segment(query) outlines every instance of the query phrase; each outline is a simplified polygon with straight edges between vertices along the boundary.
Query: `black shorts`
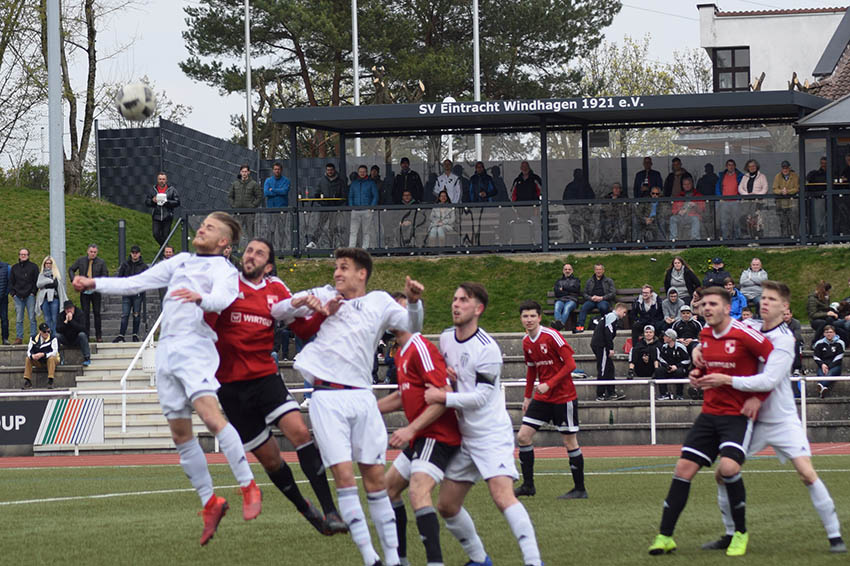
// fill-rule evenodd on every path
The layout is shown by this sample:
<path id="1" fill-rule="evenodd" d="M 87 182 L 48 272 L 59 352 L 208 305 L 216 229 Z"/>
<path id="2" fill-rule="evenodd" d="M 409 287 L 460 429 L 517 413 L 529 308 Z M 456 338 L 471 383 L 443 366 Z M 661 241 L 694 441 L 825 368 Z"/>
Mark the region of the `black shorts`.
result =
<path id="1" fill-rule="evenodd" d="M 287 389 L 280 375 L 274 374 L 259 379 L 222 383 L 217 395 L 227 418 L 237 430 L 246 451 L 251 451 L 262 445 L 272 434 L 271 426 L 287 413 L 299 410 L 299 405 Z"/>
<path id="2" fill-rule="evenodd" d="M 713 415 L 701 413 L 697 418 L 687 436 L 682 449 L 681 457 L 694 462 L 702 466 L 711 466 L 718 455 L 729 458 L 740 464 L 744 463 L 752 435 L 752 421 L 742 415 Z"/>
<path id="3" fill-rule="evenodd" d="M 522 419 L 522 424 L 529 426 L 537 430 L 543 425 L 550 422 L 563 434 L 576 434 L 579 430 L 578 407 L 577 399 L 563 403 L 550 403 L 532 399 L 525 414 Z"/>
<path id="4" fill-rule="evenodd" d="M 421 437 L 415 440 L 412 446 L 408 446 L 394 461 L 393 465 L 404 479 L 409 481 L 411 474 L 422 472 L 428 474 L 438 483 L 442 481 L 446 469 L 451 458 L 459 450 L 459 446 L 452 446 L 434 439 Z"/>

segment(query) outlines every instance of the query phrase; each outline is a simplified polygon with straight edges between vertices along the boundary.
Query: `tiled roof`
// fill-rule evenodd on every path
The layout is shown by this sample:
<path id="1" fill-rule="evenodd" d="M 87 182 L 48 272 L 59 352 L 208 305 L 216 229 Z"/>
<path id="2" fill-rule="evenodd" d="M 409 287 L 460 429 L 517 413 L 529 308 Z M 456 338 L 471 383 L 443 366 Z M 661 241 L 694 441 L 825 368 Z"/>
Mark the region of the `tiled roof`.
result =
<path id="1" fill-rule="evenodd" d="M 765 10 L 743 11 L 725 11 L 715 10 L 715 16 L 720 17 L 761 16 L 780 15 L 809 14 L 843 12 L 847 10 L 847 7 L 822 7 L 820 8 L 809 8 L 787 9 Z"/>
<path id="2" fill-rule="evenodd" d="M 808 92 L 828 99 L 835 100 L 849 93 L 850 93 L 850 44 L 848 44 L 831 75 L 816 82 L 810 86 Z"/>

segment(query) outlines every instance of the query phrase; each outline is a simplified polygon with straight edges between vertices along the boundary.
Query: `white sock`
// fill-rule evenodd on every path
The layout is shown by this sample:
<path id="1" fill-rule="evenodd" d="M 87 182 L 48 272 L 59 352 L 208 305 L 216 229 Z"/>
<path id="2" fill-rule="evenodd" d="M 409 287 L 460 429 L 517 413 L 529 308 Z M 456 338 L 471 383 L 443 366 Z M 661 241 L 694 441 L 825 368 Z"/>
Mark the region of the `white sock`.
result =
<path id="1" fill-rule="evenodd" d="M 220 449 L 224 454 L 232 470 L 233 474 L 240 485 L 244 487 L 250 484 L 254 477 L 247 460 L 242 442 L 232 424 L 229 423 L 216 435 L 219 442 Z"/>
<path id="2" fill-rule="evenodd" d="M 526 510 L 522 504 L 518 502 L 504 510 L 504 515 L 514 535 L 517 539 L 523 558 L 524 564 L 532 566 L 541 566 L 542 564 L 533 526 Z"/>
<path id="3" fill-rule="evenodd" d="M 395 565 L 399 563 L 398 548 L 398 540 L 395 515 L 391 502 L 385 489 L 377 492 L 367 493 L 367 498 L 370 514 L 372 521 L 375 525 L 380 543 L 384 554 L 384 564 L 389 565 Z"/>
<path id="4" fill-rule="evenodd" d="M 182 444 L 175 445 L 180 457 L 180 463 L 185 473 L 190 480 L 193 487 L 201 498 L 202 505 L 205 505 L 213 497 L 213 483 L 207 465 L 205 456 L 197 438 L 194 438 Z"/>
<path id="5" fill-rule="evenodd" d="M 338 503 L 341 516 L 348 526 L 352 539 L 358 547 L 366 565 L 370 566 L 380 559 L 372 544 L 365 515 L 361 507 L 357 486 L 337 489 Z"/>
<path id="6" fill-rule="evenodd" d="M 734 521 L 731 514 L 731 508 L 725 484 L 717 484 L 717 500 L 725 530 L 725 534 L 729 536 L 733 536 L 735 532 L 735 528 Z"/>
<path id="7" fill-rule="evenodd" d="M 841 537 L 840 526 L 834 503 L 824 483 L 819 479 L 812 484 L 807 486 L 809 491 L 812 502 L 820 517 L 829 538 Z"/>
<path id="8" fill-rule="evenodd" d="M 460 512 L 453 517 L 444 518 L 447 530 L 458 540 L 470 559 L 475 562 L 483 562 L 487 556 L 482 542 L 476 531 L 474 523 L 471 517 L 465 508 L 461 507 Z"/>

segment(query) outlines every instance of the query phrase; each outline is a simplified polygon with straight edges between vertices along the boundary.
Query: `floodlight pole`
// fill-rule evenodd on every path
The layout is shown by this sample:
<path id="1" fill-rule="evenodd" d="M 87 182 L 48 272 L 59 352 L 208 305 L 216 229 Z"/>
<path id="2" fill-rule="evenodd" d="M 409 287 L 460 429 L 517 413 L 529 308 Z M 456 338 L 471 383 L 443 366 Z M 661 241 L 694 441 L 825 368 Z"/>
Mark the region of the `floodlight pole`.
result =
<path id="1" fill-rule="evenodd" d="M 479 7 L 478 0 L 473 0 L 473 51 L 474 73 L 474 99 L 476 102 L 481 100 L 480 85 L 480 68 L 479 45 Z M 475 133 L 475 143 L 476 161 L 482 161 L 482 138 L 480 133 Z"/>
<path id="2" fill-rule="evenodd" d="M 251 92 L 252 92 L 251 81 L 250 37 L 250 23 L 249 0 L 244 0 L 244 7 L 245 33 L 245 54 L 246 76 L 246 96 L 247 140 L 247 146 L 249 150 L 253 150 L 253 136 Z"/>
<path id="3" fill-rule="evenodd" d="M 357 5 L 357 0 L 352 0 L 352 38 L 353 72 L 354 105 L 359 107 L 360 103 L 359 76 L 359 53 L 358 30 Z M 355 156 L 361 157 L 361 140 L 357 136 L 354 141 L 355 145 Z"/>
<path id="4" fill-rule="evenodd" d="M 48 79 L 48 125 L 49 147 L 49 205 L 50 249 L 55 263 L 54 267 L 60 273 L 65 273 L 66 261 L 64 179 L 63 118 L 60 55 L 60 9 L 59 0 L 47 0 Z"/>

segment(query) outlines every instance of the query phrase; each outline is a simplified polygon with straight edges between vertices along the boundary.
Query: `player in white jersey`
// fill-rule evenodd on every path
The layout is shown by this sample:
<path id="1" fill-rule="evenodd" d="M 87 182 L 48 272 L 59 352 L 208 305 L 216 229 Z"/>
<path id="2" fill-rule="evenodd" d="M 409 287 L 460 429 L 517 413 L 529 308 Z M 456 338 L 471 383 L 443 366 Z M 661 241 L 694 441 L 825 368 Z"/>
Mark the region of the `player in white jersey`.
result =
<path id="1" fill-rule="evenodd" d="M 796 344 L 793 334 L 783 321 L 784 313 L 789 309 L 790 293 L 788 286 L 783 283 L 768 280 L 763 282 L 760 309 L 762 321 L 751 320 L 747 322 L 769 338 L 774 347 L 761 373 L 747 377 L 712 374 L 691 380 L 699 387 L 714 387 L 726 384 L 742 391 L 771 391 L 770 395 L 762 402 L 753 396 L 745 405 L 744 410 L 751 410 L 756 418 L 748 453 L 754 455 L 768 446 L 773 447 L 781 463 L 790 460 L 809 491 L 812 502 L 821 519 L 828 536 L 831 552 L 843 553 L 848 550 L 840 534 L 840 526 L 833 501 L 827 489 L 812 466 L 810 447 L 797 412 L 790 379 Z M 728 499 L 722 484 L 718 481 L 718 501 L 727 533 L 719 539 L 702 545 L 705 550 L 722 549 L 727 547 L 734 531 Z"/>
<path id="2" fill-rule="evenodd" d="M 307 344 L 295 359 L 294 366 L 314 388 L 309 410 L 314 435 L 324 463 L 334 476 L 342 517 L 368 566 L 383 564 L 372 544 L 357 490 L 353 462 L 357 462 L 367 494 L 370 513 L 383 549 L 386 565 L 397 566 L 399 562 L 395 515 L 387 493 L 384 472 L 386 458 L 387 432 L 372 390 L 373 356 L 380 339 L 387 330 L 394 329 L 416 332 L 422 327 L 421 284 L 407 277 L 405 292 L 408 298 L 408 309 L 399 305 L 388 293 L 381 291 L 366 292 L 366 285 L 372 270 L 372 259 L 366 251 L 358 248 L 339 248 L 335 253 L 334 285 L 303 291 L 272 306 L 272 316 L 287 323 L 311 312 L 310 299 L 319 304 L 327 315 L 313 341 Z"/>
<path id="3" fill-rule="evenodd" d="M 458 539 L 470 558 L 469 566 L 492 564 L 476 532 L 471 518 L 462 506 L 466 495 L 479 478 L 485 479 L 494 503 L 504 515 L 519 544 L 525 565 L 538 566 L 542 564 L 533 526 L 526 510 L 514 495 L 513 482 L 519 477 L 515 466 L 513 428 L 500 387 L 502 360 L 500 348 L 493 338 L 477 325 L 487 305 L 488 295 L 484 285 L 468 282 L 460 285 L 455 292 L 452 303 L 453 327 L 443 332 L 440 338 L 440 350 L 446 361 L 449 373 L 456 381 L 457 392 L 448 392 L 435 388 L 426 389 L 425 399 L 428 404 L 440 403 L 457 410 L 462 442 L 460 450 L 449 463 L 438 499 L 438 509 L 449 531 Z"/>
<path id="4" fill-rule="evenodd" d="M 238 272 L 221 254 L 225 247 L 239 238 L 240 226 L 228 213 L 213 212 L 203 220 L 193 240 L 196 254 L 181 253 L 135 276 L 124 278 L 90 278 L 77 276 L 72 283 L 77 291 L 94 289 L 103 294 L 131 295 L 164 287 L 168 288 L 162 307 L 162 323 L 156 355 L 157 389 L 161 406 L 170 428 L 184 471 L 202 500 L 204 528 L 200 541 L 204 546 L 214 534 L 228 507 L 226 500 L 215 495 L 205 456 L 192 430 L 191 412 L 193 407 L 210 432 L 215 435 L 242 489 L 243 499 L 243 516 L 247 521 L 259 515 L 261 508 L 261 493 L 255 482 L 237 431 L 222 415 L 216 395 L 219 385 L 215 375 L 220 360 L 215 346 L 216 333 L 204 320 L 204 312 L 222 312 L 238 295 Z"/>

